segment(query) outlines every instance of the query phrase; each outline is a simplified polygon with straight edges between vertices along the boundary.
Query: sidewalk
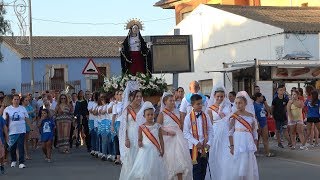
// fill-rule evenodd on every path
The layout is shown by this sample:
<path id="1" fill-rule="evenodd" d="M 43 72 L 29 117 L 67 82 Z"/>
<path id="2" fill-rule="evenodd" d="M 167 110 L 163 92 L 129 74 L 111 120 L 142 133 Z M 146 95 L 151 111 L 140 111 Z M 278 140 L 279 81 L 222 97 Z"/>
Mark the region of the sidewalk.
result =
<path id="1" fill-rule="evenodd" d="M 320 147 L 308 147 L 308 150 L 301 150 L 299 149 L 300 145 L 300 143 L 298 143 L 295 150 L 291 150 L 288 146 L 286 146 L 286 143 L 282 143 L 284 144 L 285 148 L 279 148 L 277 144 L 277 141 L 272 138 L 269 139 L 269 143 L 270 151 L 273 153 L 275 153 L 276 157 L 294 160 L 296 161 L 300 161 L 304 162 L 309 163 L 320 165 Z M 261 143 L 259 146 L 259 154 L 263 154 L 264 150 L 263 148 L 263 144 Z"/>

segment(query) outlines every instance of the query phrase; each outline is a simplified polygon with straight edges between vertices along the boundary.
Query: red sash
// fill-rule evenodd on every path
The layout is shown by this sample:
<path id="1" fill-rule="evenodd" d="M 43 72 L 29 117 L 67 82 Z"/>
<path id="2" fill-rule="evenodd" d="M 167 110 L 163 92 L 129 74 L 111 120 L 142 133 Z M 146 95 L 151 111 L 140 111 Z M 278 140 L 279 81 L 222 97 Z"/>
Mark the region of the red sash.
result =
<path id="1" fill-rule="evenodd" d="M 240 116 L 237 114 L 235 113 L 230 117 L 233 118 L 239 122 L 244 126 L 246 127 L 249 132 L 253 135 L 252 132 L 253 131 L 251 125 L 245 120 Z"/>
<path id="2" fill-rule="evenodd" d="M 222 119 L 222 118 L 219 113 L 219 107 L 215 106 L 217 105 L 213 105 L 210 107 L 209 108 L 218 114 L 221 119 Z M 223 113 L 222 112 L 222 114 L 223 114 Z"/>
<path id="3" fill-rule="evenodd" d="M 139 126 L 141 127 L 140 128 L 148 138 L 156 147 L 159 151 L 160 153 L 161 151 L 161 147 L 158 141 L 157 140 L 147 127 L 143 124 Z"/>
<path id="4" fill-rule="evenodd" d="M 169 116 L 177 123 L 179 127 L 181 127 L 181 123 L 179 118 L 172 112 L 165 108 L 163 111 L 163 112 Z"/>
<path id="5" fill-rule="evenodd" d="M 219 114 L 218 111 L 219 111 L 219 107 L 218 107 L 214 105 L 210 106 L 209 108 L 218 114 Z"/>
<path id="6" fill-rule="evenodd" d="M 199 140 L 198 130 L 197 125 L 197 120 L 196 115 L 194 111 L 193 110 L 190 114 L 190 119 L 192 130 L 192 134 L 195 139 Z M 206 142 L 208 139 L 208 135 L 207 120 L 206 116 L 202 111 L 202 126 L 204 138 L 205 139 L 204 143 L 208 143 Z M 193 164 L 197 164 L 198 151 L 198 147 L 197 149 L 196 145 L 193 145 L 192 150 L 192 156 L 191 154 L 192 162 Z M 206 157 L 206 153 L 204 148 L 201 148 L 202 152 L 201 156 L 203 157 Z"/>
<path id="7" fill-rule="evenodd" d="M 136 114 L 132 107 L 129 105 L 127 108 L 128 111 L 134 120 L 135 122 L 136 120 Z"/>

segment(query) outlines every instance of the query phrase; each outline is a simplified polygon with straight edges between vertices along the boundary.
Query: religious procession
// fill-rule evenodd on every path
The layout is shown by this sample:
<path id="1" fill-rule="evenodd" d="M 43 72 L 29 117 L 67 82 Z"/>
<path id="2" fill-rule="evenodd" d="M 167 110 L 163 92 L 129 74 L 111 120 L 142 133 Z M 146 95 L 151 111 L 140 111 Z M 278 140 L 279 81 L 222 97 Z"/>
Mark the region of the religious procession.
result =
<path id="1" fill-rule="evenodd" d="M 0 178 L 9 179 L 80 179 L 97 178 L 127 180 L 232 180 L 297 179 L 318 177 L 319 158 L 320 104 L 320 69 L 318 41 L 320 30 L 320 15 L 317 11 L 320 4 L 312 0 L 298 0 L 294 7 L 281 0 L 281 4 L 264 0 L 240 1 L 177 1 L 161 0 L 152 5 L 166 10 L 174 8 L 176 24 L 168 34 L 143 36 L 144 24 L 140 19 L 133 18 L 124 23 L 125 36 L 34 36 L 5 36 L 1 37 L 0 79 Z M 19 8 L 31 6 L 13 1 L 2 6 Z M 73 24 L 100 25 L 92 22 Z M 13 67 L 21 68 L 21 72 L 12 71 Z M 158 22 L 164 19 L 157 19 L 144 22 Z M 314 20 L 307 17 L 313 13 Z M 23 14 L 17 14 L 21 20 Z"/>

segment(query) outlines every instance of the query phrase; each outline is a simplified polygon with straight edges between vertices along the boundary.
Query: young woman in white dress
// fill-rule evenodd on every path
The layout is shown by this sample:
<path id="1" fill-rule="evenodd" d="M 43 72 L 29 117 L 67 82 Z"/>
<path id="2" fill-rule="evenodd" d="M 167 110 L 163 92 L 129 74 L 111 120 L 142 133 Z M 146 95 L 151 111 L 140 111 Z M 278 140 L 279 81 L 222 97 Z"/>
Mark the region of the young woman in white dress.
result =
<path id="1" fill-rule="evenodd" d="M 164 145 L 161 126 L 160 124 L 154 122 L 154 118 L 155 116 L 154 112 L 155 110 L 151 102 L 146 101 L 140 110 L 137 116 L 137 119 L 140 119 L 140 122 L 147 121 L 139 126 L 139 141 L 138 139 L 139 150 L 135 161 L 131 171 L 127 179 L 134 180 L 168 180 L 167 173 L 167 169 L 166 169 L 163 157 L 164 151 Z"/>
<path id="2" fill-rule="evenodd" d="M 257 127 L 258 129 L 257 121 L 254 112 L 253 101 L 245 91 L 242 91 L 237 94 L 235 103 L 237 109 L 230 118 L 229 136 L 230 146 L 230 152 L 233 156 L 233 161 L 230 165 L 232 166 L 232 171 L 227 175 L 231 176 L 227 179 L 234 180 L 259 180 L 259 176 L 257 163 L 256 158 L 254 153 L 257 151 L 256 145 L 258 138 Z"/>
<path id="3" fill-rule="evenodd" d="M 164 152 L 165 150 L 164 157 L 165 163 L 168 170 L 168 179 L 171 180 L 175 179 L 182 180 L 192 180 L 192 163 L 190 158 L 186 158 L 190 156 L 190 154 L 187 141 L 184 137 L 183 133 L 181 129 L 182 127 L 182 123 L 180 120 L 180 115 L 179 111 L 175 107 L 175 102 L 173 94 L 165 92 L 161 99 L 161 111 L 157 118 L 157 122 L 162 125 L 162 129 L 165 131 L 163 136 L 164 142 Z"/>
<path id="4" fill-rule="evenodd" d="M 120 122 L 119 137 L 119 142 L 122 166 L 119 180 L 131 180 L 127 177 L 131 171 L 137 155 L 139 147 L 138 146 L 138 120 L 136 116 L 141 107 L 142 99 L 142 94 L 139 89 L 139 85 L 134 81 L 129 81 L 125 90 L 124 95 L 124 106 L 125 108 L 122 113 Z"/>
<path id="5" fill-rule="evenodd" d="M 213 139 L 210 145 L 209 153 L 209 157 L 207 170 L 206 177 L 207 180 L 224 180 L 226 175 L 230 169 L 230 162 L 232 157 L 229 151 L 229 118 L 232 113 L 231 104 L 228 99 L 225 88 L 221 85 L 217 85 L 212 91 L 209 102 L 207 112 L 210 117 L 211 121 L 213 125 Z"/>

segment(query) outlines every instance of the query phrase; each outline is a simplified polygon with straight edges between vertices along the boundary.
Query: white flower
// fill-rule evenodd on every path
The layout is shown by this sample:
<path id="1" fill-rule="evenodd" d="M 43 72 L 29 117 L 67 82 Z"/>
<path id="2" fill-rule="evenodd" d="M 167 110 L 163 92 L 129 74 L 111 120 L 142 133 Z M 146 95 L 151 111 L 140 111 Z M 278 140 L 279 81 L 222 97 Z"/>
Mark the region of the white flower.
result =
<path id="1" fill-rule="evenodd" d="M 118 84 L 113 84 L 113 86 L 112 84 L 113 88 L 117 89 L 118 88 Z"/>
<path id="2" fill-rule="evenodd" d="M 142 78 L 146 78 L 146 75 L 145 74 L 141 74 L 141 76 Z"/>

